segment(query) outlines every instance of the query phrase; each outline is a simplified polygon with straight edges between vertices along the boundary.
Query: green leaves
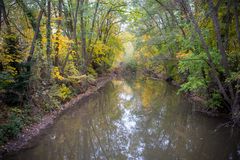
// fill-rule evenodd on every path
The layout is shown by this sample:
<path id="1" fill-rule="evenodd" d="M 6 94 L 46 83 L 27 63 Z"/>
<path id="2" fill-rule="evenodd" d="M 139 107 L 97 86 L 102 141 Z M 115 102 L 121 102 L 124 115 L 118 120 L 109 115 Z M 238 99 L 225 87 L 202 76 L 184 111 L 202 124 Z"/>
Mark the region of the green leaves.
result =
<path id="1" fill-rule="evenodd" d="M 203 78 L 195 76 L 190 76 L 187 78 L 187 82 L 181 85 L 181 88 L 179 89 L 180 93 L 182 91 L 186 92 L 187 91 L 191 91 L 196 92 L 200 90 L 201 89 L 206 89 L 207 86 L 205 80 Z"/>

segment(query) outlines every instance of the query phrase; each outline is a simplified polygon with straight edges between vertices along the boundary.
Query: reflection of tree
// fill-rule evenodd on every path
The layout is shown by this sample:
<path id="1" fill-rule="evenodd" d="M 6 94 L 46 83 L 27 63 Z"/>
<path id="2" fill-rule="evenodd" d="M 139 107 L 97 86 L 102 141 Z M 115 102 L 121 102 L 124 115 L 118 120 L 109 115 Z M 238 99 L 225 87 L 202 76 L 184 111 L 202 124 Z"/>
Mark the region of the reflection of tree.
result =
<path id="1" fill-rule="evenodd" d="M 136 159 L 140 157 L 144 159 L 225 159 L 232 157 L 236 159 L 240 158 L 238 153 L 240 140 L 239 135 L 233 135 L 236 137 L 228 138 L 231 135 L 228 129 L 217 132 L 213 132 L 218 123 L 212 119 L 197 115 L 191 112 L 191 105 L 180 96 L 176 94 L 176 90 L 162 82 L 150 80 L 138 80 L 118 81 L 108 84 L 95 95 L 89 98 L 89 100 L 82 102 L 73 109 L 62 116 L 51 131 L 49 136 L 45 136 L 38 146 L 20 155 L 21 159 L 39 159 L 36 157 L 41 157 L 41 159 L 67 159 L 71 160 L 100 159 Z"/>
<path id="2" fill-rule="evenodd" d="M 133 111 L 134 114 L 145 115 L 141 120 L 137 122 L 137 127 L 142 129 L 135 133 L 136 138 L 132 138 L 135 143 L 135 150 L 143 145 L 145 147 L 141 153 L 146 159 L 160 159 L 159 155 L 164 159 L 180 159 L 202 159 L 225 159 L 232 154 L 231 151 L 237 151 L 237 146 L 240 140 L 239 138 L 235 137 L 226 140 L 226 138 L 231 136 L 228 130 L 221 133 L 213 133 L 213 131 L 218 124 L 214 120 L 191 113 L 191 107 L 189 103 L 184 100 L 181 96 L 177 96 L 175 90 L 173 90 L 163 82 L 158 82 L 150 80 L 143 81 L 135 81 L 135 84 L 127 83 L 131 84 L 134 91 L 139 98 L 143 101 L 143 109 L 141 110 Z M 232 142 L 234 139 L 238 141 L 237 143 Z M 148 106 L 148 110 L 144 109 L 145 106 Z M 222 154 L 219 154 L 219 150 L 221 150 Z M 143 137 L 143 139 L 139 139 L 139 137 Z M 232 144 L 229 146 L 224 144 Z"/>

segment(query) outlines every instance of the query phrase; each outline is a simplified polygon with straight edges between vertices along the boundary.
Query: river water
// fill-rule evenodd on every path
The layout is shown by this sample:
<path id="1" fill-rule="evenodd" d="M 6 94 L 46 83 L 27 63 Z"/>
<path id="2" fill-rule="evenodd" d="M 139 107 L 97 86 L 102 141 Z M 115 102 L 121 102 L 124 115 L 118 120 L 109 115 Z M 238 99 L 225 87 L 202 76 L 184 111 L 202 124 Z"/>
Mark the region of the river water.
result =
<path id="1" fill-rule="evenodd" d="M 95 94 L 86 99 L 81 101 L 72 108 L 64 113 L 61 117 L 57 119 L 54 125 L 45 130 L 43 134 L 34 139 L 28 146 L 28 148 L 16 153 L 7 156 L 5 159 L 22 160 L 88 160 L 93 159 L 102 160 L 159 160 L 163 159 L 172 160 L 176 159 L 197 160 L 211 160 L 240 159 L 240 133 L 229 128 L 224 128 L 216 129 L 224 120 L 208 117 L 192 111 L 197 104 L 190 103 L 187 98 L 177 94 L 176 88 L 161 81 L 146 79 L 136 79 L 132 78 L 127 80 L 113 80 Z"/>

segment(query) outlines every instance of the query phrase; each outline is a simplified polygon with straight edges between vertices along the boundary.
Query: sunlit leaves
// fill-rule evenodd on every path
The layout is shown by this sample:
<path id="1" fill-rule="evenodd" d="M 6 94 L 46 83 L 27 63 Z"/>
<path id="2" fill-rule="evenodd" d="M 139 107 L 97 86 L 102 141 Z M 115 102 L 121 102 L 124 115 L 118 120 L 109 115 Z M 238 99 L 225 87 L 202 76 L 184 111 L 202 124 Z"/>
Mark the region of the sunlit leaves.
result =
<path id="1" fill-rule="evenodd" d="M 62 80 L 65 78 L 61 76 L 60 72 L 58 67 L 54 67 L 52 70 L 51 76 L 53 76 L 51 77 L 58 80 Z"/>

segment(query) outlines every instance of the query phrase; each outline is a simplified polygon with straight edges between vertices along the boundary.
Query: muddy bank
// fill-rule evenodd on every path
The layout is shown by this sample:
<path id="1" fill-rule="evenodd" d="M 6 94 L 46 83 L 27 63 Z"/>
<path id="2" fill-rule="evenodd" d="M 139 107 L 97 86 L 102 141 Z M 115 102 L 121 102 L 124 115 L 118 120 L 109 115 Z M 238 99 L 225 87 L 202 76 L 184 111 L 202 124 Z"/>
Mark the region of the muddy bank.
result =
<path id="1" fill-rule="evenodd" d="M 70 108 L 79 101 L 91 95 L 101 88 L 108 82 L 113 79 L 116 75 L 116 73 L 112 73 L 98 78 L 95 85 L 90 86 L 85 93 L 79 94 L 78 96 L 74 97 L 68 102 L 62 105 L 59 110 L 54 111 L 43 116 L 40 121 L 24 128 L 17 138 L 10 141 L 2 146 L 1 145 L 0 152 L 0 159 L 2 159 L 2 156 L 7 153 L 11 152 L 15 152 L 21 149 L 25 148 L 29 141 L 41 133 L 42 130 L 46 128 L 50 125 L 53 124 L 55 119 L 60 116 L 62 112 Z"/>

